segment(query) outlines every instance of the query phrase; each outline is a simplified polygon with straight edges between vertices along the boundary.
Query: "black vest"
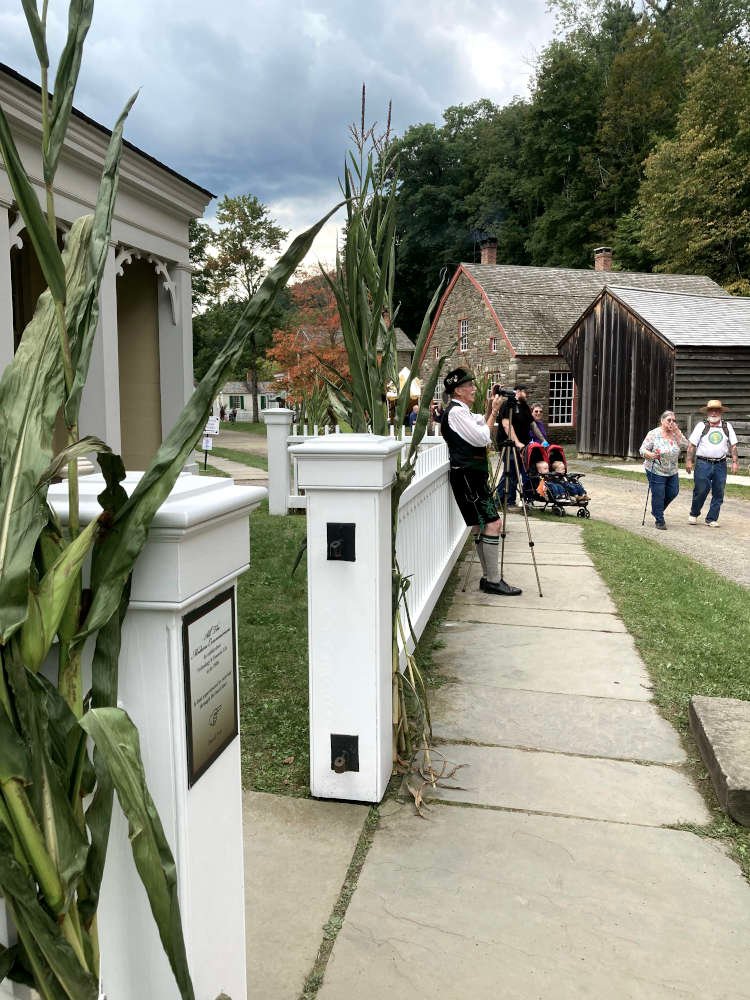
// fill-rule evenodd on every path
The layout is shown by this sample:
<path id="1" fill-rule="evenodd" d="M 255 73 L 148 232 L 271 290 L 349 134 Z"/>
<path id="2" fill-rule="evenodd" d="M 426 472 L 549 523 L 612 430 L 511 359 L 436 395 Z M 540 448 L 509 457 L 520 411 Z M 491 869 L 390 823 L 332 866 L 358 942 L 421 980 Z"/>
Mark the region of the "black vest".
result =
<path id="1" fill-rule="evenodd" d="M 448 421 L 448 415 L 453 408 L 462 405 L 457 401 L 453 399 L 444 411 L 441 421 L 441 431 L 449 450 L 451 467 L 458 468 L 487 469 L 487 452 L 485 446 L 476 446 L 471 444 L 450 428 Z"/>

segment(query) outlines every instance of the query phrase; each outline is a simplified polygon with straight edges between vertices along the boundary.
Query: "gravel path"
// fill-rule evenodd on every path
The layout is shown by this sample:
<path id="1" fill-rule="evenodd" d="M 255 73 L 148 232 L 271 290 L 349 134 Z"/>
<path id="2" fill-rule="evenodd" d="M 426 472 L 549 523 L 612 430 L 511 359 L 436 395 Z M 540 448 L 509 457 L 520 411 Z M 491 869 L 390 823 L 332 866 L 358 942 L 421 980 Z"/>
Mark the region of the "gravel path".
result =
<path id="1" fill-rule="evenodd" d="M 628 480 L 608 477 L 586 472 L 584 482 L 591 499 L 590 509 L 592 517 L 626 529 L 651 541 L 687 555 L 728 578 L 750 588 L 750 500 L 735 498 L 725 498 L 720 515 L 720 529 L 709 529 L 701 519 L 695 527 L 687 523 L 692 492 L 692 481 L 680 483 L 681 491 L 666 512 L 667 532 L 657 531 L 649 509 L 646 514 L 646 523 L 641 527 L 647 488 L 645 477 L 643 484 Z M 708 508 L 706 503 L 703 512 L 704 518 Z"/>

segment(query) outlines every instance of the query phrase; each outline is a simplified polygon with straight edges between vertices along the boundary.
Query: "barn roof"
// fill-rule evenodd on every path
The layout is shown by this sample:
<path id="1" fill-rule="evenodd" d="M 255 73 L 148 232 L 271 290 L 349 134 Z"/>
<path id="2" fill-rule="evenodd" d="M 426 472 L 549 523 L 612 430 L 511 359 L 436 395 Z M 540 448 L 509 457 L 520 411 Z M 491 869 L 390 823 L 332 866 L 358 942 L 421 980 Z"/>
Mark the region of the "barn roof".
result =
<path id="1" fill-rule="evenodd" d="M 462 264 L 461 268 L 482 288 L 516 352 L 531 355 L 553 355 L 557 353 L 557 344 L 581 316 L 606 285 L 617 282 L 618 286 L 664 290 L 722 297 L 730 297 L 713 280 L 705 276 L 699 276 L 502 265 Z"/>
<path id="2" fill-rule="evenodd" d="M 750 298 L 712 295 L 698 295 L 674 292 L 658 291 L 611 285 L 609 289 L 625 306 L 675 346 L 741 346 L 750 347 Z"/>

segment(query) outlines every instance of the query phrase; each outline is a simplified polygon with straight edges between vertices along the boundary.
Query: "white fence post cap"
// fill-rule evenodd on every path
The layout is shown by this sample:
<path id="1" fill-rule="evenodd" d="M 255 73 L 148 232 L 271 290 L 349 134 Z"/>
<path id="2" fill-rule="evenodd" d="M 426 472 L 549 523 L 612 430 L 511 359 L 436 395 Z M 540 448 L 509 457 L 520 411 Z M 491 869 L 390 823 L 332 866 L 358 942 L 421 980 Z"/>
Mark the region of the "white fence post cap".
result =
<path id="1" fill-rule="evenodd" d="M 367 434 L 347 433 L 316 438 L 290 447 L 289 451 L 297 462 L 299 487 L 306 489 L 319 488 L 381 489 L 391 484 L 395 474 L 398 455 L 404 444 L 389 437 Z"/>
<path id="2" fill-rule="evenodd" d="M 293 416 L 293 411 L 289 409 L 280 407 L 262 411 L 260 415 L 262 421 L 266 424 L 291 424 Z"/>

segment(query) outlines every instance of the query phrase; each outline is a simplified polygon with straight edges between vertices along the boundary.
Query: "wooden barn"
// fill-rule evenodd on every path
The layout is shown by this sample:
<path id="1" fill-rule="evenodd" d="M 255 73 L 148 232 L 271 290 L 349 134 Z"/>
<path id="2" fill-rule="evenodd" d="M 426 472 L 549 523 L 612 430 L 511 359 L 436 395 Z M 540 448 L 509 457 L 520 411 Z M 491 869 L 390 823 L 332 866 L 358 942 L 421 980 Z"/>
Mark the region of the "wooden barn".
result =
<path id="1" fill-rule="evenodd" d="M 681 428 L 688 434 L 708 398 L 722 398 L 740 440 L 740 457 L 750 456 L 750 299 L 725 295 L 692 294 L 612 285 L 606 286 L 557 346 L 562 356 L 568 362 L 576 384 L 576 443 L 580 453 L 634 458 L 647 431 L 657 425 L 662 411 L 674 408 Z"/>

